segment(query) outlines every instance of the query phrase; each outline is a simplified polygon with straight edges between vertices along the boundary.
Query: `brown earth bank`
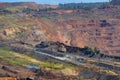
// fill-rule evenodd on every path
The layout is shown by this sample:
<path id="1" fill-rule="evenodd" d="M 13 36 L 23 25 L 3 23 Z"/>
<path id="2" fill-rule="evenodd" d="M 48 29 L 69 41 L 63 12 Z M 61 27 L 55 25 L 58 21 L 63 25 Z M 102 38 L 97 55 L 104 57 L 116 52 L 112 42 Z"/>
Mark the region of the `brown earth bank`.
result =
<path id="1" fill-rule="evenodd" d="M 82 47 L 88 46 L 92 48 L 96 47 L 100 49 L 102 53 L 109 55 L 111 55 L 120 56 L 120 52 L 119 50 L 120 46 L 119 41 L 119 30 L 120 32 L 119 26 L 120 20 L 118 19 L 99 20 L 77 20 L 61 21 L 57 21 L 46 19 L 37 19 L 37 18 L 33 20 L 30 18 L 28 18 L 24 20 L 17 20 L 18 23 L 22 24 L 23 22 L 27 23 L 31 23 L 29 22 L 33 23 L 27 26 L 22 26 L 12 27 L 0 30 L 0 37 L 3 39 L 12 39 L 19 41 L 26 42 L 29 44 L 39 43 L 42 41 L 58 41 L 66 44 L 72 46 L 79 47 L 84 48 Z M 10 24 L 12 24 L 11 22 Z M 9 26 L 9 23 L 8 24 Z"/>
<path id="2" fill-rule="evenodd" d="M 57 8 L 59 6 L 55 5 L 51 5 L 45 4 L 47 5 L 38 4 L 34 2 L 10 2 L 12 3 L 6 2 L 0 2 L 0 8 L 6 8 L 15 7 L 28 8 L 37 9 L 41 8 L 39 9 L 48 8 Z"/>

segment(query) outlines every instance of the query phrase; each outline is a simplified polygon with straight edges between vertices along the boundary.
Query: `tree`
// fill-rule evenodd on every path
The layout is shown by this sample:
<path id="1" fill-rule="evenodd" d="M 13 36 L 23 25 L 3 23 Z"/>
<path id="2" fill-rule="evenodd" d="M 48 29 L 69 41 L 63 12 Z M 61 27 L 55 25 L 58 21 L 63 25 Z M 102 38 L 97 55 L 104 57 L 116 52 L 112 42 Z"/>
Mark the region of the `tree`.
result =
<path id="1" fill-rule="evenodd" d="M 120 0 L 112 0 L 110 3 L 113 5 L 120 5 Z"/>
<path id="2" fill-rule="evenodd" d="M 97 54 L 101 53 L 100 52 L 100 51 L 96 46 L 94 49 L 94 53 Z"/>
<path id="3" fill-rule="evenodd" d="M 84 50 L 85 55 L 91 55 L 89 54 L 93 53 L 93 49 L 87 46 L 86 47 L 85 45 Z"/>

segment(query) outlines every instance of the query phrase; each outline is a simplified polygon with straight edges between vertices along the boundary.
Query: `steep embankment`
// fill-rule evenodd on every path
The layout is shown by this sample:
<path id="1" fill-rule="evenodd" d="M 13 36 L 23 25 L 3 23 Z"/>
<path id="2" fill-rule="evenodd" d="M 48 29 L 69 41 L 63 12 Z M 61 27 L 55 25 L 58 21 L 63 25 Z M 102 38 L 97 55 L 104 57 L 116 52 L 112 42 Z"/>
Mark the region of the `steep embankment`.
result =
<path id="1" fill-rule="evenodd" d="M 39 11 L 33 11 L 29 14 L 24 13 L 15 13 L 11 14 L 3 15 L 0 16 L 0 38 L 3 39 L 9 39 L 21 41 L 26 42 L 30 44 L 34 44 L 33 42 L 37 43 L 36 44 L 42 41 L 48 40 L 51 41 L 57 41 L 62 42 L 68 45 L 81 47 L 88 46 L 93 47 L 97 47 L 105 54 L 111 55 L 115 55 L 120 56 L 120 45 L 119 40 L 120 33 L 119 35 L 120 27 L 119 29 L 120 24 L 120 20 L 119 16 L 120 7 L 112 7 L 114 8 L 102 9 L 93 9 L 89 11 L 83 10 L 69 10 L 64 10 L 44 11 L 43 12 Z"/>

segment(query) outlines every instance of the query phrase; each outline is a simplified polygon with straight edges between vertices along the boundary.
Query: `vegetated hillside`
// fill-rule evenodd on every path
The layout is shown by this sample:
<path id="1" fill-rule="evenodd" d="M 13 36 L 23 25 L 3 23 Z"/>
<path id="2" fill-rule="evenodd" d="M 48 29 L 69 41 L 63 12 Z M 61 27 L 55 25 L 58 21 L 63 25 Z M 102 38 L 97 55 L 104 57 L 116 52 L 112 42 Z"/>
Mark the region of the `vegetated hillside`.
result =
<path id="1" fill-rule="evenodd" d="M 102 5 L 104 4 L 102 3 L 69 3 L 65 4 L 59 4 L 59 7 L 57 8 L 62 9 L 66 9 L 64 10 L 71 9 L 86 9 L 87 10 L 88 9 L 97 8 L 101 6 Z"/>
<path id="2" fill-rule="evenodd" d="M 68 10 L 54 9 L 49 8 L 45 9 L 37 9 L 25 8 L 20 11 L 22 12 L 9 13 L 3 11 L 7 9 L 3 8 L 1 9 L 4 9 L 0 13 L 6 13 L 8 14 L 1 14 L 0 17 L 0 38 L 3 39 L 15 40 L 25 42 L 29 44 L 35 45 L 42 41 L 57 41 L 62 42 L 68 45 L 80 47 L 88 46 L 93 48 L 96 47 L 100 49 L 102 53 L 109 55 L 113 55 L 120 56 L 120 45 L 119 40 L 120 33 L 119 35 L 120 27 L 119 29 L 120 23 L 120 17 L 119 13 L 120 11 L 120 7 L 118 6 L 109 6 L 111 7 L 101 8 L 94 8 L 89 10 L 83 9 Z"/>
<path id="3" fill-rule="evenodd" d="M 69 77 L 69 75 L 72 76 L 73 75 L 73 78 L 77 78 L 77 74 L 79 74 L 79 70 L 76 69 L 78 69 L 77 67 L 64 64 L 62 64 L 58 62 L 52 62 L 45 60 L 47 61 L 41 61 L 36 59 L 32 56 L 31 58 L 29 54 L 29 56 L 25 53 L 21 53 L 23 54 L 13 51 L 13 49 L 12 48 L 4 46 L 0 46 L 0 77 L 14 77 L 18 79 L 16 80 L 24 80 L 28 78 L 32 79 L 30 80 L 35 80 L 34 78 L 40 79 L 49 80 L 47 79 L 54 80 L 61 80 L 65 78 L 65 80 L 66 80 L 67 76 L 68 77 L 73 80 L 72 77 Z M 29 66 L 35 66 L 38 68 L 29 68 Z M 69 71 L 69 74 L 65 72 L 65 71 Z M 28 53 L 30 53 L 29 51 Z"/>
<path id="4" fill-rule="evenodd" d="M 0 77 L 14 77 L 18 79 L 19 80 L 24 80 L 30 78 L 28 79 L 35 80 L 37 77 L 37 79 L 52 80 L 78 80 L 82 79 L 87 80 L 89 79 L 90 80 L 96 79 L 103 80 L 103 79 L 108 80 L 119 80 L 119 75 L 113 71 L 109 70 L 109 71 L 105 69 L 100 71 L 102 72 L 100 74 L 99 69 L 99 68 L 95 66 L 89 65 L 82 65 L 79 67 L 73 66 L 73 65 L 69 63 L 67 64 L 63 64 L 59 62 L 56 62 L 56 60 L 51 58 L 47 56 L 39 55 L 41 54 L 36 54 L 32 52 L 32 53 L 28 51 L 28 52 L 21 53 L 19 52 L 15 52 L 14 47 L 12 47 L 0 46 Z M 31 68 L 28 66 L 34 66 L 38 68 Z M 35 59 L 35 57 L 37 57 L 40 59 Z M 87 77 L 86 75 L 87 73 Z M 45 60 L 42 60 L 43 59 Z"/>

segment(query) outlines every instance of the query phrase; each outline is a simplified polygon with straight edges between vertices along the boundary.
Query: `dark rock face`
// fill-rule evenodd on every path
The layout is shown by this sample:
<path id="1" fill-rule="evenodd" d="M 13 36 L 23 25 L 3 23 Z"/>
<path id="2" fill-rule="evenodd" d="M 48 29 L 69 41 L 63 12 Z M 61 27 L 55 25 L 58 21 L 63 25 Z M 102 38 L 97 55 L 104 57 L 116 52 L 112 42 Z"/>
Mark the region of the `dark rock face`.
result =
<path id="1" fill-rule="evenodd" d="M 34 79 L 28 78 L 25 79 L 28 80 L 32 80 Z"/>
<path id="2" fill-rule="evenodd" d="M 97 72 L 96 72 L 89 70 L 84 70 L 81 74 L 80 72 L 80 76 L 84 76 L 84 78 L 89 79 L 94 78 L 96 78 L 101 75 Z"/>
<path id="3" fill-rule="evenodd" d="M 119 80 L 120 78 L 120 77 L 113 75 L 108 75 L 103 73 L 102 75 L 101 73 L 89 70 L 84 70 L 83 72 L 78 75 L 82 76 L 86 79 L 91 79 L 104 80 Z"/>
<path id="4" fill-rule="evenodd" d="M 5 66 L 2 66 L 2 69 L 9 72 L 16 74 L 17 74 L 17 72 L 12 70 Z"/>
<path id="5" fill-rule="evenodd" d="M 119 80 L 120 78 L 116 76 L 110 75 L 103 75 L 97 80 Z"/>

